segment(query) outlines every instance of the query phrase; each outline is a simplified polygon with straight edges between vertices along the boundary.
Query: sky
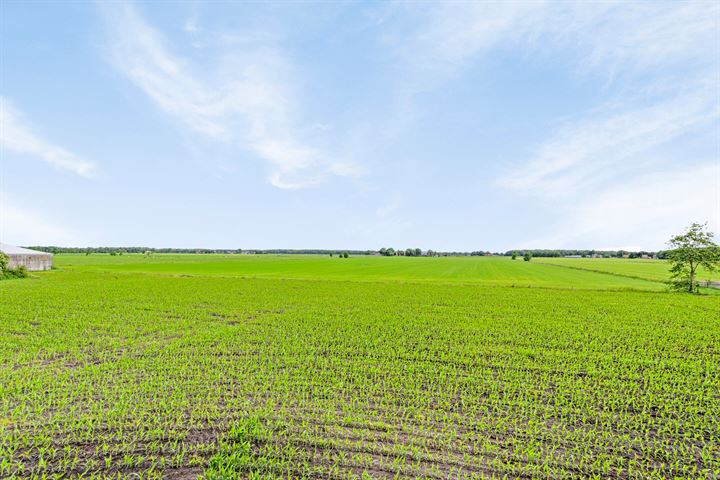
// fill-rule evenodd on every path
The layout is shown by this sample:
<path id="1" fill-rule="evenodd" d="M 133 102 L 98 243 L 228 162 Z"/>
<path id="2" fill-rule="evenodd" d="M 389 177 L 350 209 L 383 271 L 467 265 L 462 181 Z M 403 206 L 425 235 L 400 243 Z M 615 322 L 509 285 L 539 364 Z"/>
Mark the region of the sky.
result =
<path id="1" fill-rule="evenodd" d="M 385 247 L 459 251 L 528 248 L 660 249 L 692 222 L 705 222 L 720 236 L 720 3 L 716 2 L 235 2 L 37 2 L 8 0 L 0 3 L 0 241 L 17 245 L 373 249 Z"/>

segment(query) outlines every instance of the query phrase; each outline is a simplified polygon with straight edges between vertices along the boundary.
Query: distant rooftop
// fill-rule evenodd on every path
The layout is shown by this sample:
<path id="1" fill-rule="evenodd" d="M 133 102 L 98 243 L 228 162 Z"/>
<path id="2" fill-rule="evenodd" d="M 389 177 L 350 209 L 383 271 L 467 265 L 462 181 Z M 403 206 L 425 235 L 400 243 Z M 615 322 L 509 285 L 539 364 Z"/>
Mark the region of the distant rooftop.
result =
<path id="1" fill-rule="evenodd" d="M 14 254 L 17 255 L 47 255 L 51 256 L 52 254 L 44 252 L 28 249 L 20 247 L 14 246 L 0 242 L 0 252 L 10 255 Z"/>

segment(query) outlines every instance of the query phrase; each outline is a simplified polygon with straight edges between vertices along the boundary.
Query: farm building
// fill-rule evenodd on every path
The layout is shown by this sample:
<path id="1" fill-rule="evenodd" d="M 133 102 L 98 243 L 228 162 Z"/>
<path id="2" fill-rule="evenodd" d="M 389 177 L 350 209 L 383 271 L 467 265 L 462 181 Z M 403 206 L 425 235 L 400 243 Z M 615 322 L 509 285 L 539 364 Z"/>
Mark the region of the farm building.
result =
<path id="1" fill-rule="evenodd" d="M 0 242 L 0 252 L 5 253 L 8 257 L 8 268 L 16 268 L 22 265 L 29 271 L 39 271 L 52 269 L 52 254 L 44 252 L 27 249 L 6 244 Z"/>

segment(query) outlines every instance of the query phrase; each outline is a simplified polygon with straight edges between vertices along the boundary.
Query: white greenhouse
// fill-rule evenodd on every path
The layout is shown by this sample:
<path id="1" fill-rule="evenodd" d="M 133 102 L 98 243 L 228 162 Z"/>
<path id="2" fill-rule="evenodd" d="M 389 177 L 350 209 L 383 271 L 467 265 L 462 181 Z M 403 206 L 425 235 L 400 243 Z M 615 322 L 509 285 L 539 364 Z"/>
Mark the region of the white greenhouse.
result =
<path id="1" fill-rule="evenodd" d="M 6 254 L 9 260 L 8 265 L 9 268 L 16 268 L 23 265 L 29 271 L 34 271 L 51 270 L 53 255 L 49 253 L 18 247 L 2 243 L 0 243 L 0 252 Z"/>

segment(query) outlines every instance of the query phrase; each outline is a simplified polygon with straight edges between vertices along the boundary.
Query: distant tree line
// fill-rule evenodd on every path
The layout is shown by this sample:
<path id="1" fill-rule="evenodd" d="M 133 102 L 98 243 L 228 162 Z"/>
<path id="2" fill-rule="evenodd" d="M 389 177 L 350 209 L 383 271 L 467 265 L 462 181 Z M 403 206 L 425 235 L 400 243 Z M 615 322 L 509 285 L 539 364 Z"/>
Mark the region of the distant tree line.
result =
<path id="1" fill-rule="evenodd" d="M 338 250 L 316 249 L 251 249 L 247 250 L 239 249 L 218 249 L 196 248 L 160 248 L 138 247 L 69 247 L 47 246 L 28 246 L 28 248 L 55 254 L 61 253 L 90 254 L 108 254 L 112 255 L 131 254 L 151 254 L 155 253 L 162 254 L 325 254 L 339 254 L 347 253 L 351 255 L 373 255 L 378 252 L 374 250 Z"/>
<path id="2" fill-rule="evenodd" d="M 447 251 L 423 250 L 416 248 L 397 249 L 384 247 L 377 250 L 339 250 L 317 249 L 227 249 L 187 248 L 112 247 L 70 247 L 48 246 L 29 246 L 29 248 L 50 253 L 101 254 L 119 255 L 126 254 L 143 254 L 150 255 L 154 253 L 163 254 L 294 254 L 333 255 L 343 256 L 346 252 L 350 255 L 371 255 L 416 257 L 423 256 L 514 256 L 523 256 L 529 252 L 532 257 L 563 257 L 568 256 L 616 258 L 635 258 L 654 257 L 662 259 L 668 258 L 669 250 L 656 252 L 651 251 L 599 250 L 575 250 L 571 249 L 561 250 L 537 249 L 508 251 L 503 253 L 478 250 L 465 252 L 461 251 Z"/>
<path id="3" fill-rule="evenodd" d="M 571 249 L 563 250 L 534 249 L 528 250 L 518 250 L 508 251 L 503 254 L 505 256 L 523 256 L 529 252 L 532 257 L 564 257 L 568 256 L 591 257 L 614 258 L 643 258 L 650 257 L 665 258 L 667 252 L 639 251 L 613 250 L 575 250 Z"/>

